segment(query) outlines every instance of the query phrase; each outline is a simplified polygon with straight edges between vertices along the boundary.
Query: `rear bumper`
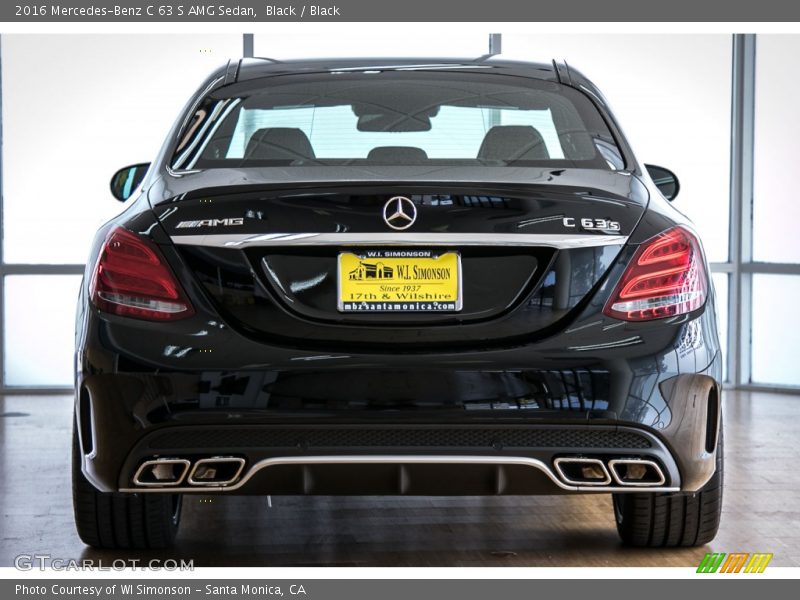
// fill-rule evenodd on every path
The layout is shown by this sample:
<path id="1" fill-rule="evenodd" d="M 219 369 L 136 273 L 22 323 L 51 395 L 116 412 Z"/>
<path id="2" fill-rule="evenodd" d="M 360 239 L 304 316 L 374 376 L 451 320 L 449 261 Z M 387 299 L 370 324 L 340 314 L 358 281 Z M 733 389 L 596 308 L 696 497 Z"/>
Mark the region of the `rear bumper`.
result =
<path id="1" fill-rule="evenodd" d="M 77 412 L 84 457 L 84 472 L 99 490 L 133 492 L 177 492 L 209 494 L 363 494 L 462 495 L 548 494 L 637 491 L 694 491 L 702 487 L 714 472 L 720 406 L 717 384 L 709 375 L 679 375 L 658 385 L 671 414 L 667 427 L 657 429 L 614 419 L 612 411 L 545 411 L 529 416 L 502 409 L 490 418 L 484 412 L 468 420 L 446 421 L 448 411 L 434 420 L 429 412 L 390 416 L 384 413 L 351 421 L 309 415 L 301 418 L 244 411 L 205 414 L 197 411 L 174 415 L 143 429 L 129 411 L 145 396 L 156 391 L 124 383 L 114 376 L 95 377 L 85 381 Z M 240 459 L 243 468 L 225 485 L 189 484 L 189 475 L 197 461 L 218 457 Z M 187 465 L 179 480 L 165 485 L 139 485 L 134 477 L 145 462 L 160 459 L 180 460 Z M 601 462 L 610 479 L 605 484 L 574 482 L 557 468 L 559 459 L 579 457 Z M 617 460 L 649 461 L 664 478 L 646 486 L 623 484 L 612 467 Z"/>
<path id="2" fill-rule="evenodd" d="M 704 486 L 714 472 L 720 408 L 719 385 L 721 366 L 713 310 L 701 310 L 698 314 L 658 323 L 625 324 L 588 315 L 565 332 L 529 344 L 507 348 L 421 354 L 321 354 L 260 344 L 217 324 L 179 334 L 128 320 L 87 314 L 79 345 L 76 413 L 85 476 L 101 491 L 228 493 L 245 494 L 535 494 L 639 490 L 633 485 L 572 486 L 557 473 L 556 458 L 585 457 L 600 460 L 606 468 L 615 459 L 651 460 L 663 471 L 664 483 L 647 489 L 693 492 Z M 190 463 L 217 456 L 243 458 L 245 468 L 229 486 L 135 486 L 133 477 L 145 460 L 175 458 Z M 208 343 L 209 353 L 197 347 L 198 340 Z"/>

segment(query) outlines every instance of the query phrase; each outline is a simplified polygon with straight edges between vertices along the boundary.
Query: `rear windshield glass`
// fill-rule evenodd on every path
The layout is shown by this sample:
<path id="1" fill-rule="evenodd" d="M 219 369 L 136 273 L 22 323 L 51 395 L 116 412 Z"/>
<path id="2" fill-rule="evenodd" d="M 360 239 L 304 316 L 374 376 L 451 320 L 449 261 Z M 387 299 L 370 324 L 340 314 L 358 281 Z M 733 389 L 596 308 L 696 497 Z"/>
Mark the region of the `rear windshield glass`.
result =
<path id="1" fill-rule="evenodd" d="M 439 165 L 576 167 L 615 170 L 624 168 L 624 160 L 597 108 L 580 92 L 557 83 L 486 73 L 432 72 L 379 70 L 356 72 L 332 72 L 271 77 L 224 87 L 205 99 L 187 122 L 171 162 L 174 170 L 251 167 L 329 165 Z"/>

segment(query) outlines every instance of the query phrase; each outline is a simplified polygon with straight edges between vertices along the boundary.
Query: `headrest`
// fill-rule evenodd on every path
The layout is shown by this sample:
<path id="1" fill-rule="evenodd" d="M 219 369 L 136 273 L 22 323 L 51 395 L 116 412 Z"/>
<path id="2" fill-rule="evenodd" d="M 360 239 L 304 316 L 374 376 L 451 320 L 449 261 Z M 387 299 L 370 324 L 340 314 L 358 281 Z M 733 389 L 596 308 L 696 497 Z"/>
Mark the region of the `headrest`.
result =
<path id="1" fill-rule="evenodd" d="M 306 134 L 300 128 L 290 128 L 276 127 L 274 128 L 263 128 L 256 131 L 248 142 L 244 158 L 250 160 L 282 160 L 286 161 L 315 159 L 314 151 Z"/>
<path id="2" fill-rule="evenodd" d="M 486 134 L 478 152 L 478 159 L 510 162 L 520 160 L 546 160 L 550 157 L 542 136 L 533 126 L 507 125 L 509 126 L 494 126 Z"/>

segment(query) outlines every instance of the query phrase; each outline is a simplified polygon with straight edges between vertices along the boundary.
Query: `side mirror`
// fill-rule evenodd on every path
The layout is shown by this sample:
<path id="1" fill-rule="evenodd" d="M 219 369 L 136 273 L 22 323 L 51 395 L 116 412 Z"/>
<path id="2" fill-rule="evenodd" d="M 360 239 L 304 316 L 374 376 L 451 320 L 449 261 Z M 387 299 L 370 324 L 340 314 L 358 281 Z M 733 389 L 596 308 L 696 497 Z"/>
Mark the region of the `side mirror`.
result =
<path id="1" fill-rule="evenodd" d="M 110 183 L 111 194 L 118 200 L 122 202 L 126 201 L 138 187 L 141 183 L 150 166 L 150 163 L 142 163 L 131 165 L 118 170 L 112 177 Z"/>
<path id="2" fill-rule="evenodd" d="M 680 184 L 676 175 L 671 171 L 663 167 L 652 165 L 644 165 L 656 186 L 668 201 L 672 201 L 678 194 L 680 190 Z"/>

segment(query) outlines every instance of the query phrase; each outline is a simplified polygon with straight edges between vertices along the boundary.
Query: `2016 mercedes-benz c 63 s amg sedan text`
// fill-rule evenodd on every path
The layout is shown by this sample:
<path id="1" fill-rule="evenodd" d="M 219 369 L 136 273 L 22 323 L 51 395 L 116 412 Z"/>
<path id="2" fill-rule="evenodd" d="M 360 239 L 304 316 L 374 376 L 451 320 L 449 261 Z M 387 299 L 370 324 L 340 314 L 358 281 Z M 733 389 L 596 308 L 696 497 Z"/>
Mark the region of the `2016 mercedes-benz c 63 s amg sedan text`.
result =
<path id="1" fill-rule="evenodd" d="M 618 531 L 625 543 L 641 546 L 693 546 L 710 541 L 718 528 L 722 494 L 721 361 L 711 282 L 701 243 L 685 216 L 670 205 L 679 183 L 669 170 L 639 164 L 598 89 L 566 63 L 530 64 L 483 58 L 475 61 L 422 60 L 233 61 L 213 74 L 190 100 L 153 163 L 122 168 L 111 181 L 115 197 L 129 200 L 124 211 L 99 229 L 87 264 L 77 314 L 74 498 L 78 533 L 88 545 L 109 548 L 165 547 L 176 535 L 182 498 L 188 494 L 505 495 L 612 493 Z"/>

